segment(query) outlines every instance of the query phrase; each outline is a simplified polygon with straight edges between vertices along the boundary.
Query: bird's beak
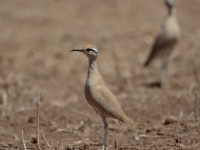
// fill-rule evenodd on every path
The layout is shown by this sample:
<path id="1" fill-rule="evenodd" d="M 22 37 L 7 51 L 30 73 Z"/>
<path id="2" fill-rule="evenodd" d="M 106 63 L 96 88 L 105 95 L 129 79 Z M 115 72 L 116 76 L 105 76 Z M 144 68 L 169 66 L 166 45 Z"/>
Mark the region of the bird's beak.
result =
<path id="1" fill-rule="evenodd" d="M 83 50 L 81 49 L 72 49 L 71 52 L 76 52 L 74 51 L 83 52 Z"/>

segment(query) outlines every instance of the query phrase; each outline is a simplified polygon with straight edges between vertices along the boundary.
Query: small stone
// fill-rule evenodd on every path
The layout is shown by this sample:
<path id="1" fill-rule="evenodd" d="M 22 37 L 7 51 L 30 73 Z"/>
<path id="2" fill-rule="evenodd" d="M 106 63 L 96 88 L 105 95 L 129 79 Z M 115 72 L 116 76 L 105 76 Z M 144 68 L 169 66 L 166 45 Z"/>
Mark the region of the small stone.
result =
<path id="1" fill-rule="evenodd" d="M 163 125 L 167 125 L 172 124 L 177 122 L 177 118 L 173 116 L 169 116 L 165 118 L 163 124 Z"/>

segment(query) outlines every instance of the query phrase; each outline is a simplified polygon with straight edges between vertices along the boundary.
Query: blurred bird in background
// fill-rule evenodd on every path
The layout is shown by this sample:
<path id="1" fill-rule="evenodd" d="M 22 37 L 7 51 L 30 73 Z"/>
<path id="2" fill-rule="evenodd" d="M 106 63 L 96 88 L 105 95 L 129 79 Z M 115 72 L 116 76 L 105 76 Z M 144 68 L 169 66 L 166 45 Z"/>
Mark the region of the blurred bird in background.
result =
<path id="1" fill-rule="evenodd" d="M 166 0 L 164 1 L 168 11 L 168 14 L 165 19 L 161 27 L 160 31 L 156 37 L 152 46 L 151 51 L 145 63 L 144 62 L 144 67 L 146 67 L 150 65 L 153 60 L 157 57 L 161 57 L 162 61 L 161 70 L 161 87 L 164 89 L 168 89 L 169 87 L 169 76 L 168 69 L 170 56 L 175 47 L 176 46 L 180 36 L 180 31 L 179 26 L 177 21 L 176 12 L 176 7 L 175 7 L 179 0 Z"/>

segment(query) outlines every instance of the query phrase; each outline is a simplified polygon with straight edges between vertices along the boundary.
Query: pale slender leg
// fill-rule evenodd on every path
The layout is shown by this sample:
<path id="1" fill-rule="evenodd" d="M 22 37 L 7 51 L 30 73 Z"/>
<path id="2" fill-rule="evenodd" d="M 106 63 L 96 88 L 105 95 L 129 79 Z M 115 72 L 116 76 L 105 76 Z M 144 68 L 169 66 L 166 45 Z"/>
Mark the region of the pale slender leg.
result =
<path id="1" fill-rule="evenodd" d="M 106 148 L 106 138 L 108 125 L 106 118 L 102 116 L 102 119 L 104 124 L 104 128 L 103 133 L 102 141 L 103 147 L 102 145 L 102 150 L 105 150 Z"/>
<path id="2" fill-rule="evenodd" d="M 163 90 L 165 90 L 169 88 L 169 73 L 168 69 L 169 63 L 169 54 L 163 58 L 162 66 L 161 71 L 162 76 L 161 79 L 162 77 L 161 82 L 161 86 Z"/>

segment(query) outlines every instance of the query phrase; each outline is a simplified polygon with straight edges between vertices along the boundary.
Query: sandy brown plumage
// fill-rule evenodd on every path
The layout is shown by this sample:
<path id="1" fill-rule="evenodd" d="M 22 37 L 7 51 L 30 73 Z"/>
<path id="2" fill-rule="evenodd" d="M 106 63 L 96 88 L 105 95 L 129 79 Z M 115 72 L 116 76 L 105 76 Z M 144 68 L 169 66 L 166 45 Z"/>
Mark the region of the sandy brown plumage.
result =
<path id="1" fill-rule="evenodd" d="M 127 124 L 128 125 L 132 125 L 132 123 L 128 117 L 126 115 L 119 104 L 115 97 L 109 89 L 105 83 L 99 72 L 97 68 L 97 65 L 94 61 L 89 68 L 90 68 L 85 86 L 85 95 L 88 102 L 96 111 L 99 115 L 112 118 L 117 119 Z"/>
<path id="2" fill-rule="evenodd" d="M 165 0 L 166 5 L 168 10 L 168 14 L 163 23 L 161 27 L 160 31 L 156 37 L 153 44 L 149 55 L 147 59 L 144 64 L 144 67 L 146 67 L 150 65 L 153 60 L 155 60 L 155 58 L 160 57 L 162 58 L 162 79 L 164 83 L 165 81 L 166 87 L 168 83 L 167 79 L 169 58 L 172 52 L 175 48 L 175 46 L 176 46 L 180 36 L 180 31 L 176 16 L 175 3 L 178 1 L 176 0 Z"/>
<path id="3" fill-rule="evenodd" d="M 169 55 L 176 45 L 178 41 L 180 34 L 179 28 L 176 17 L 174 14 L 171 14 L 169 17 L 168 15 L 164 22 L 159 33 L 156 37 L 154 41 L 154 43 L 151 49 L 151 51 L 147 60 L 144 65 L 144 66 L 148 66 L 155 57 L 160 56 Z"/>
<path id="4" fill-rule="evenodd" d="M 120 120 L 121 121 L 130 126 L 134 126 L 132 122 L 127 116 L 122 109 L 115 97 L 109 89 L 103 79 L 97 67 L 96 60 L 98 56 L 98 51 L 96 47 L 97 46 L 90 45 L 86 45 L 86 46 L 80 49 L 75 49 L 71 51 L 78 51 L 83 53 L 88 57 L 89 63 L 87 79 L 85 84 L 84 93 L 85 91 L 85 96 L 88 102 L 101 117 L 104 124 L 104 129 L 102 141 L 103 145 L 103 150 L 106 146 L 105 145 L 107 132 L 108 124 L 106 118 L 109 117 Z"/>

